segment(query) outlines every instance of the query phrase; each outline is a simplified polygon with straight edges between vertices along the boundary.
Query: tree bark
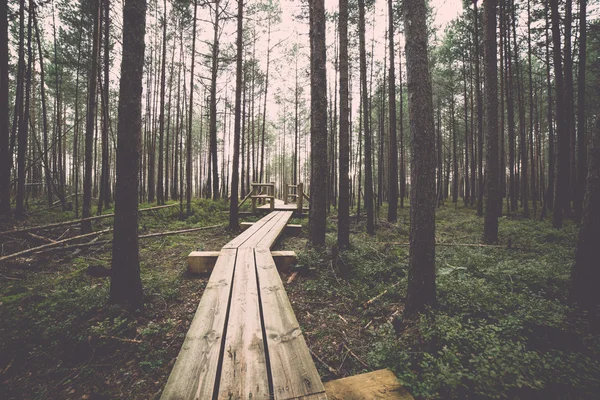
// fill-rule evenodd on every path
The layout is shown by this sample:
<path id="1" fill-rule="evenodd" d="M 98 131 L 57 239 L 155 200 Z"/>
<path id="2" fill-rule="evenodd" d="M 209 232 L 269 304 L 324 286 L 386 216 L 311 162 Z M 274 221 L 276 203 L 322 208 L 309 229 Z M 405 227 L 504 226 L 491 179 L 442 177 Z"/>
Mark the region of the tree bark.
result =
<path id="1" fill-rule="evenodd" d="M 188 215 L 191 214 L 192 182 L 192 136 L 193 114 L 194 76 L 195 56 L 197 17 L 197 0 L 193 1 L 194 6 L 193 29 L 192 38 L 192 60 L 190 76 L 190 99 L 188 119 L 188 126 L 186 144 L 187 155 L 186 166 L 186 211 Z M 181 158 L 183 158 L 183 154 L 181 154 Z M 184 196 L 182 192 L 180 196 Z"/>
<path id="2" fill-rule="evenodd" d="M 219 6 L 220 0 L 215 0 L 215 7 L 214 36 L 212 47 L 212 60 L 211 79 L 210 102 L 210 125 L 209 129 L 210 141 L 210 157 L 212 165 L 212 197 L 214 201 L 220 199 L 219 188 L 218 166 L 217 151 L 217 112 L 216 108 L 217 100 L 216 96 L 217 96 L 216 90 L 218 70 L 219 44 L 218 36 L 219 24 L 219 14 L 220 16 Z"/>
<path id="3" fill-rule="evenodd" d="M 586 96 L 585 83 L 587 50 L 586 15 L 587 9 L 586 4 L 587 0 L 580 0 L 580 12 L 579 17 L 580 19 L 579 50 L 578 83 L 577 120 L 577 183 L 575 195 L 575 216 L 579 220 L 583 206 L 583 202 L 587 172 L 587 150 L 586 127 Z"/>
<path id="4" fill-rule="evenodd" d="M 339 94 L 340 99 L 339 146 L 339 193 L 338 216 L 338 249 L 342 250 L 349 247 L 349 218 L 350 199 L 349 160 L 350 155 L 349 136 L 349 109 L 348 100 L 349 94 L 348 79 L 349 71 L 348 48 L 348 0 L 339 0 L 339 45 L 340 49 L 339 60 L 339 77 L 340 81 Z"/>
<path id="5" fill-rule="evenodd" d="M 88 79 L 88 94 L 86 123 L 84 173 L 84 188 L 82 210 L 82 218 L 87 218 L 91 216 L 92 180 L 94 129 L 96 110 L 96 98 L 97 76 L 98 62 L 100 47 L 100 31 L 99 29 L 101 13 L 99 0 L 94 0 L 93 16 L 94 20 L 92 51 L 91 64 Z M 85 220 L 82 224 L 82 232 L 87 233 L 91 232 L 91 223 Z"/>
<path id="6" fill-rule="evenodd" d="M 428 39 L 426 18 L 427 14 L 425 0 L 404 0 L 404 22 L 406 39 L 407 77 L 411 139 L 412 143 L 411 170 L 410 248 L 407 297 L 404 315 L 412 316 L 436 304 L 435 263 L 435 172 L 436 160 L 434 151 L 435 145 L 435 132 L 432 99 L 432 89 L 428 63 Z"/>
<path id="7" fill-rule="evenodd" d="M 499 191 L 498 156 L 498 107 L 497 84 L 497 57 L 496 34 L 496 20 L 497 0 L 486 0 L 484 4 L 485 50 L 485 84 L 486 96 L 485 100 L 487 128 L 487 144 L 485 198 L 485 211 L 483 239 L 486 244 L 496 243 L 498 239 L 498 203 L 500 199 Z"/>
<path id="8" fill-rule="evenodd" d="M 389 100 L 389 159 L 388 192 L 388 222 L 397 222 L 398 192 L 398 153 L 396 123 L 396 107 L 395 76 L 395 68 L 394 27 L 393 0 L 388 0 L 388 16 L 389 24 L 388 28 L 389 40 L 389 52 L 390 62 L 388 82 Z"/>
<path id="9" fill-rule="evenodd" d="M 8 217 L 11 211 L 10 204 L 10 177 L 12 161 L 12 155 L 9 151 L 10 134 L 9 123 L 9 111 L 8 107 L 9 101 L 9 59 L 8 36 L 8 0 L 0 0 L 0 104 L 4 104 L 0 109 L 0 217 Z"/>
<path id="10" fill-rule="evenodd" d="M 138 234 L 138 215 L 137 211 L 139 160 L 139 145 L 141 141 L 142 87 L 145 45 L 144 41 L 146 22 L 146 2 L 142 0 L 125 0 L 123 12 L 123 54 L 120 84 L 117 138 L 117 159 L 115 205 L 114 232 L 112 251 L 112 270 L 110 290 L 110 302 L 135 309 L 143 306 L 143 294 L 140 273 Z"/>
<path id="11" fill-rule="evenodd" d="M 325 36 L 326 32 L 324 0 L 310 0 L 310 43 L 311 55 L 310 59 L 311 69 L 311 163 L 310 190 L 310 212 L 309 236 L 312 246 L 325 246 L 326 216 L 327 174 L 328 169 L 327 160 L 327 120 L 326 45 Z"/>
<path id="12" fill-rule="evenodd" d="M 366 73 L 365 27 L 365 4 L 364 0 L 359 0 L 359 22 L 358 26 L 359 32 L 360 72 L 362 89 L 362 114 L 364 130 L 364 159 L 365 171 L 364 194 L 364 204 L 367 211 L 367 233 L 371 235 L 375 234 L 374 215 L 373 192 L 372 152 L 372 144 L 370 126 L 370 105 L 368 95 Z"/>
<path id="13" fill-rule="evenodd" d="M 166 50 L 167 38 L 167 2 L 164 0 L 163 4 L 164 8 L 163 21 L 162 20 L 163 28 L 162 50 L 161 65 L 160 92 L 159 129 L 158 169 L 157 184 L 157 204 L 162 206 L 165 202 L 164 189 L 164 158 L 163 153 L 164 143 L 165 115 L 164 111 L 165 107 L 166 71 L 166 58 L 167 54 Z"/>
<path id="14" fill-rule="evenodd" d="M 234 231 L 239 229 L 238 207 L 239 193 L 239 168 L 240 148 L 241 122 L 241 110 L 243 62 L 243 9 L 244 7 L 243 0 L 238 0 L 237 31 L 237 39 L 236 81 L 235 104 L 233 157 L 231 190 L 229 227 Z"/>

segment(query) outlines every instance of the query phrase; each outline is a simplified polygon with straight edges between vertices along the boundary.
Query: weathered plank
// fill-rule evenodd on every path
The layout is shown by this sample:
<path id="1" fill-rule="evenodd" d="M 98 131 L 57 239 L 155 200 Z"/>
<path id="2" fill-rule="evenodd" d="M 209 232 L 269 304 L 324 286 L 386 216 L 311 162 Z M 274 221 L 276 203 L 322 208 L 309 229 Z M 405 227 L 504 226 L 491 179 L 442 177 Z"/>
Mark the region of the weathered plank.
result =
<path id="1" fill-rule="evenodd" d="M 266 359 L 260 314 L 255 262 L 253 248 L 239 248 L 236 262 L 235 277 L 232 291 L 230 312 L 227 327 L 218 397 L 220 399 L 269 399 L 269 390 Z"/>
<path id="2" fill-rule="evenodd" d="M 302 227 L 302 225 L 298 224 L 287 224 L 285 227 L 284 232 L 289 235 L 296 235 L 300 234 Z M 241 222 L 240 224 L 240 228 L 243 232 L 249 228 L 255 224 L 254 222 Z"/>
<path id="3" fill-rule="evenodd" d="M 357 400 L 370 399 L 393 400 L 414 400 L 413 398 L 399 382 L 393 372 L 387 369 L 376 371 L 331 381 L 325 384 L 326 393 L 331 400 Z"/>
<path id="4" fill-rule="evenodd" d="M 292 216 L 293 212 L 289 211 L 279 211 L 280 218 L 274 221 L 272 225 L 266 224 L 264 228 L 259 231 L 251 240 L 253 242 L 252 246 L 269 249 L 274 243 L 281 234 L 287 223 Z"/>
<path id="5" fill-rule="evenodd" d="M 290 216 L 285 215 L 285 212 L 274 212 L 275 216 L 271 220 L 267 221 L 264 225 L 242 244 L 239 247 L 253 248 L 261 244 L 263 239 L 274 229 L 277 229 L 277 235 L 281 234 L 281 233 L 286 223 Z M 283 217 L 284 220 L 283 225 L 281 222 Z M 249 228 L 249 230 L 253 228 Z"/>
<path id="6" fill-rule="evenodd" d="M 162 395 L 161 399 L 210 399 L 214 390 L 216 373 L 219 362 L 221 346 L 235 265 L 237 250 L 231 250 L 223 249 L 204 292 L 191 325 Z"/>
<path id="7" fill-rule="evenodd" d="M 297 262 L 297 254 L 293 251 L 271 251 L 271 255 L 273 258 L 278 271 L 284 272 L 288 272 Z"/>
<path id="8" fill-rule="evenodd" d="M 245 242 L 261 229 L 263 225 L 264 225 L 272 219 L 279 216 L 276 211 L 275 213 L 271 213 L 262 218 L 247 229 L 241 234 L 226 244 L 223 248 L 227 248 L 232 249 L 237 248 Z"/>
<path id="9" fill-rule="evenodd" d="M 279 400 L 301 398 L 308 395 L 323 393 L 324 388 L 314 364 L 298 323 L 270 253 L 267 249 L 255 249 L 256 265 L 260 289 L 265 330 L 274 390 L 274 398 Z"/>

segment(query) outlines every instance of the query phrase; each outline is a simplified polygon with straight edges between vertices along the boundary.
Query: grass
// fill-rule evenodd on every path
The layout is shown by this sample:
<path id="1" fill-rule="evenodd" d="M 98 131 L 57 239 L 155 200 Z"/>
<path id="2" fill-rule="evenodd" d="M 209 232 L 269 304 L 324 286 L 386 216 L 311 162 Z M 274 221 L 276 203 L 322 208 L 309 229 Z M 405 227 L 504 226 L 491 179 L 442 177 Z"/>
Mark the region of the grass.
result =
<path id="1" fill-rule="evenodd" d="M 312 250 L 306 240 L 306 218 L 291 221 L 304 224 L 301 237 L 283 237 L 276 248 L 297 251 L 301 276 L 286 286 L 286 290 L 324 381 L 381 368 L 390 368 L 417 399 L 596 399 L 600 391 L 600 338 L 591 335 L 582 316 L 568 304 L 569 276 L 574 257 L 577 227 L 569 221 L 561 231 L 552 229 L 549 221 L 526 220 L 517 215 L 500 219 L 500 247 L 437 246 L 436 253 L 438 306 L 415 321 L 401 320 L 407 285 L 409 209 L 399 210 L 399 222 L 392 225 L 379 218 L 375 237 L 365 234 L 365 220 L 351 222 L 351 249 L 340 254 L 339 262 L 333 262 L 330 250 Z M 190 250 L 217 250 L 236 234 L 223 228 L 189 234 L 142 240 L 140 249 L 141 271 L 145 297 L 144 309 L 131 313 L 106 304 L 110 280 L 87 275 L 88 266 L 110 267 L 110 246 L 33 255 L 0 267 L 0 399 L 32 398 L 119 398 L 146 399 L 160 395 L 208 279 L 185 274 L 185 258 Z M 200 199 L 194 202 L 194 215 L 180 220 L 177 207 L 141 214 L 140 232 L 148 233 L 227 223 L 226 205 Z M 437 210 L 437 243 L 479 243 L 483 222 L 472 209 L 448 206 Z M 37 212 L 33 220 L 23 222 L 38 225 L 72 218 L 72 214 Z M 327 223 L 327 249 L 336 244 L 336 221 L 334 216 Z M 8 239 L 5 249 L 19 250 L 27 241 L 20 237 Z M 93 223 L 96 230 L 110 226 L 110 219 Z M 76 234 L 64 228 L 52 232 L 54 236 Z M 379 212 L 382 219 L 386 214 L 385 205 Z"/>

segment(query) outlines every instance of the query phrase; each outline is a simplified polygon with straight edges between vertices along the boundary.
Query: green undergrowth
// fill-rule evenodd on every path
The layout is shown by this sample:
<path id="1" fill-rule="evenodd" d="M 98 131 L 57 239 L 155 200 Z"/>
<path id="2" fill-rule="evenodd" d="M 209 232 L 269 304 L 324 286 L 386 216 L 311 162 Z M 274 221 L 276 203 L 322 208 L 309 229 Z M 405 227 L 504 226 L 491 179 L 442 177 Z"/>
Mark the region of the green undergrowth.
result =
<path id="1" fill-rule="evenodd" d="M 475 210 L 447 206 L 437 210 L 436 241 L 447 245 L 436 248 L 438 306 L 415 321 L 402 321 L 402 309 L 406 294 L 408 262 L 408 209 L 400 210 L 399 223 L 393 224 L 380 220 L 375 238 L 365 235 L 364 221 L 351 225 L 351 249 L 341 254 L 339 263 L 333 266 L 330 253 L 308 250 L 300 253 L 300 261 L 309 266 L 318 278 L 301 282 L 302 290 L 311 295 L 343 299 L 359 318 L 361 326 L 370 328 L 363 332 L 364 354 L 371 368 L 391 368 L 415 397 L 421 399 L 478 399 L 482 398 L 541 399 L 595 399 L 600 393 L 600 338 L 592 336 L 580 315 L 568 305 L 569 276 L 574 257 L 577 227 L 570 222 L 561 230 L 553 229 L 549 220 L 542 221 L 514 216 L 500 218 L 499 247 L 453 246 L 448 244 L 479 244 L 484 221 L 476 215 Z M 335 224 L 329 224 L 327 242 L 330 247 L 336 243 Z M 364 303 L 387 290 L 367 307 Z M 386 214 L 382 208 L 380 215 L 383 219 Z"/>
<path id="2" fill-rule="evenodd" d="M 165 236 L 140 240 L 140 262 L 145 305 L 141 310 L 129 311 L 107 303 L 110 287 L 110 278 L 89 276 L 87 268 L 111 268 L 110 246 L 66 251 L 35 256 L 0 266 L 0 381 L 0 398 L 96 398 L 150 398 L 163 387 L 172 362 L 180 347 L 206 282 L 206 278 L 189 276 L 186 271 L 186 256 L 192 249 L 217 249 L 235 235 L 222 227 L 181 235 Z M 227 224 L 226 205 L 207 200 L 194 200 L 192 214 L 182 219 L 178 207 L 140 213 L 140 234 Z M 61 219 L 68 220 L 73 218 L 72 214 Z M 39 219 L 28 223 L 39 225 Z"/>

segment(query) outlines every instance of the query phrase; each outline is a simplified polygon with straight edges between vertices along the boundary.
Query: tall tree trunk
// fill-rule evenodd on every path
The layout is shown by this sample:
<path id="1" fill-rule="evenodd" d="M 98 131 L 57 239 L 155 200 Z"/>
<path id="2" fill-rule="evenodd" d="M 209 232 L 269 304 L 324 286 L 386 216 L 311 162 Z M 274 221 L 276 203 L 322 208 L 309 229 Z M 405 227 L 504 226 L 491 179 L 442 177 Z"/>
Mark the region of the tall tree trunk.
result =
<path id="1" fill-rule="evenodd" d="M 556 157 L 556 171 L 555 194 L 553 218 L 553 227 L 558 229 L 562 227 L 564 214 L 569 212 L 570 208 L 569 203 L 569 153 L 570 133 L 568 127 L 568 118 L 566 117 L 565 102 L 565 95 L 561 55 L 560 23 L 560 19 L 558 7 L 558 0 L 550 0 L 552 26 L 553 50 L 556 92 L 556 132 L 557 136 Z"/>
<path id="2" fill-rule="evenodd" d="M 577 183 L 575 197 L 575 208 L 576 218 L 580 218 L 583 204 L 587 171 L 587 150 L 586 127 L 586 97 L 585 88 L 587 45 L 587 25 L 586 27 L 587 0 L 580 0 L 579 23 L 580 30 L 579 41 L 578 89 L 577 92 L 578 95 L 577 106 L 577 168 Z"/>
<path id="3" fill-rule="evenodd" d="M 399 49 L 399 73 L 398 71 L 399 79 L 399 95 L 400 99 L 399 120 L 400 148 L 400 185 L 399 190 L 400 204 L 400 208 L 404 208 L 404 199 L 406 196 L 406 176 L 405 157 L 404 134 L 404 108 L 403 87 L 402 66 L 402 62 L 401 49 Z"/>
<path id="4" fill-rule="evenodd" d="M 166 63 L 166 58 L 167 54 L 166 50 L 167 40 L 167 2 L 164 0 L 163 4 L 164 10 L 162 25 L 163 25 L 162 53 L 161 62 L 160 98 L 159 123 L 159 145 L 158 154 L 159 158 L 158 163 L 157 192 L 157 203 L 162 206 L 165 203 L 164 192 L 164 158 L 163 154 L 164 140 L 165 118 L 164 111 L 165 107 Z"/>
<path id="5" fill-rule="evenodd" d="M 554 205 L 555 166 L 556 157 L 555 154 L 555 140 L 552 108 L 554 104 L 552 93 L 550 54 L 550 40 L 549 31 L 550 27 L 549 14 L 549 2 L 545 1 L 545 20 L 546 18 L 545 29 L 546 79 L 547 91 L 547 102 L 548 144 L 548 184 L 546 192 L 545 210 L 552 210 Z"/>
<path id="6" fill-rule="evenodd" d="M 0 109 L 0 217 L 8 217 L 10 214 L 10 179 L 12 154 L 8 152 L 10 148 L 9 143 L 10 135 L 9 122 L 9 111 L 8 107 L 9 101 L 9 59 L 8 36 L 8 0 L 0 0 L 0 99 L 0 103 L 4 104 Z"/>
<path id="7" fill-rule="evenodd" d="M 311 54 L 310 58 L 311 70 L 311 160 L 310 193 L 310 211 L 309 233 L 310 241 L 313 246 L 325 246 L 326 216 L 327 174 L 328 169 L 327 162 L 327 121 L 326 44 L 325 36 L 326 32 L 324 0 L 310 0 L 310 44 Z"/>
<path id="8" fill-rule="evenodd" d="M 243 0 L 238 0 L 237 31 L 237 38 L 236 81 L 235 104 L 233 158 L 231 188 L 230 211 L 229 227 L 236 230 L 239 229 L 238 207 L 239 194 L 238 190 L 239 182 L 239 170 L 241 123 L 242 114 L 241 109 L 243 62 Z"/>
<path id="9" fill-rule="evenodd" d="M 265 140 L 266 118 L 266 108 L 268 93 L 269 79 L 270 59 L 271 47 L 270 49 L 271 33 L 271 15 L 269 10 L 268 22 L 267 41 L 267 58 L 265 78 L 265 88 L 263 100 L 263 110 L 262 127 L 261 138 L 260 161 L 260 166 L 259 181 L 262 182 L 264 178 L 265 158 Z"/>
<path id="10" fill-rule="evenodd" d="M 389 139 L 390 143 L 389 148 L 389 169 L 388 192 L 388 222 L 396 222 L 397 218 L 398 196 L 398 154 L 396 124 L 396 107 L 395 76 L 395 69 L 394 27 L 393 0 L 388 0 L 388 16 L 389 52 L 390 62 L 388 82 L 389 90 Z"/>
<path id="11" fill-rule="evenodd" d="M 536 166 L 534 158 L 534 144 L 533 140 L 534 132 L 534 118 L 533 79 L 532 65 L 531 28 L 531 0 L 528 0 L 527 5 L 527 14 L 528 18 L 527 22 L 528 42 L 528 67 L 529 89 L 529 153 L 531 164 L 531 170 L 530 174 L 531 178 L 531 185 L 532 201 L 534 216 L 535 218 L 537 215 L 537 201 L 536 178 Z"/>
<path id="12" fill-rule="evenodd" d="M 103 0 L 104 21 L 103 19 L 104 38 L 104 81 L 101 90 L 103 115 L 102 116 L 102 157 L 100 188 L 100 192 L 98 208 L 98 214 L 101 214 L 103 205 L 108 208 L 110 204 L 110 182 L 109 173 L 110 169 L 109 150 L 109 138 L 108 133 L 110 124 L 109 111 L 109 67 L 110 63 L 109 56 L 109 4 L 110 0 Z"/>
<path id="13" fill-rule="evenodd" d="M 216 97 L 217 95 L 216 90 L 218 70 L 219 44 L 218 29 L 219 31 L 219 14 L 220 16 L 219 6 L 220 0 L 215 0 L 215 7 L 214 36 L 212 47 L 212 58 L 211 81 L 210 104 L 210 156 L 212 164 L 212 197 L 214 201 L 220 199 L 219 192 L 218 162 L 217 155 L 217 116 L 216 105 L 217 101 Z"/>
<path id="14" fill-rule="evenodd" d="M 583 209 L 581 225 L 579 232 L 576 256 L 571 273 L 571 299 L 587 309 L 590 317 L 594 321 L 593 331 L 598 332 L 597 319 L 597 306 L 600 302 L 600 297 L 597 289 L 600 282 L 600 270 L 597 262 L 600 255 L 600 118 L 597 117 L 593 139 L 589 153 L 589 160 L 585 199 Z"/>
<path id="15" fill-rule="evenodd" d="M 194 77 L 195 55 L 197 16 L 197 0 L 194 0 L 194 13 L 193 22 L 192 45 L 192 59 L 190 77 L 190 92 L 187 136 L 186 143 L 187 156 L 186 165 L 186 211 L 189 216 L 191 213 L 192 183 L 192 129 L 193 113 Z M 181 154 L 181 158 L 183 158 L 183 154 Z"/>
<path id="16" fill-rule="evenodd" d="M 364 201 L 367 212 L 367 233 L 371 235 L 375 233 L 373 201 L 373 185 L 372 156 L 370 122 L 370 108 L 367 88 L 366 67 L 365 32 L 365 4 L 364 0 L 359 0 L 359 25 L 358 23 L 359 35 L 360 69 L 362 92 L 362 101 L 363 103 L 362 110 L 364 130 L 364 150 L 365 154 L 364 158 L 365 172 L 364 195 Z"/>
<path id="17" fill-rule="evenodd" d="M 484 4 L 485 52 L 485 84 L 486 96 L 485 101 L 486 105 L 487 139 L 485 201 L 485 212 L 483 238 L 485 243 L 490 244 L 497 242 L 498 236 L 498 203 L 500 199 L 499 192 L 498 165 L 498 107 L 497 84 L 497 56 L 496 33 L 496 20 L 497 0 L 486 0 Z"/>
<path id="18" fill-rule="evenodd" d="M 16 213 L 18 217 L 24 217 L 24 208 L 25 168 L 25 150 L 27 142 L 27 129 L 28 125 L 24 115 L 23 104 L 24 97 L 23 90 L 23 84 L 26 79 L 25 74 L 26 70 L 25 59 L 25 41 L 24 37 L 25 23 L 24 15 L 25 11 L 25 0 L 20 0 L 19 15 L 19 53 L 17 85 L 17 99 L 15 109 L 15 115 L 18 119 L 18 143 L 17 166 L 17 188 Z M 14 154 L 10 150 L 9 155 Z"/>
<path id="19" fill-rule="evenodd" d="M 349 247 L 349 227 L 350 187 L 349 172 L 350 168 L 349 161 L 350 154 L 349 137 L 349 110 L 348 99 L 349 95 L 348 78 L 349 71 L 348 48 L 348 0 L 339 0 L 339 41 L 340 55 L 339 74 L 340 84 L 339 89 L 340 107 L 339 158 L 339 194 L 338 217 L 338 248 L 342 250 Z"/>
<path id="20" fill-rule="evenodd" d="M 100 47 L 100 32 L 99 28 L 101 15 L 99 0 L 94 0 L 93 16 L 94 20 L 93 37 L 91 64 L 88 77 L 88 96 L 86 122 L 84 173 L 84 188 L 82 210 L 82 218 L 89 218 L 91 214 L 92 182 L 93 153 L 94 135 L 94 128 L 96 109 L 96 93 L 98 62 Z M 82 222 L 82 231 L 85 233 L 91 232 L 91 221 L 87 220 Z"/>
<path id="21" fill-rule="evenodd" d="M 567 158 L 569 159 L 569 169 L 567 186 L 563 189 L 567 192 L 567 201 L 568 207 L 566 211 L 569 216 L 571 215 L 571 208 L 570 204 L 571 200 L 575 198 L 577 178 L 576 161 L 576 138 L 575 125 L 574 102 L 573 60 L 572 53 L 572 0 L 565 0 L 564 33 L 564 50 L 563 55 L 564 90 L 565 96 L 564 100 L 565 118 L 565 128 L 568 133 L 569 139 L 569 150 Z"/>
<path id="22" fill-rule="evenodd" d="M 431 151 L 435 146 L 435 132 L 432 99 L 432 88 L 428 65 L 427 14 L 425 0 L 404 0 L 404 23 L 406 39 L 407 77 L 409 96 L 409 112 L 412 149 L 411 162 L 411 174 L 410 247 L 407 298 L 404 312 L 406 316 L 412 316 L 436 304 L 435 263 L 435 208 L 436 204 L 435 187 L 435 153 Z"/>
<path id="23" fill-rule="evenodd" d="M 478 22 L 479 18 L 478 13 L 477 0 L 473 0 L 474 8 L 474 25 L 475 65 L 475 75 L 476 93 L 477 113 L 478 117 L 477 122 L 477 134 L 478 184 L 477 211 L 477 216 L 483 216 L 483 199 L 484 193 L 483 170 L 483 110 L 481 89 L 480 80 L 480 56 L 479 51 L 480 47 L 479 40 L 479 31 Z"/>
<path id="24" fill-rule="evenodd" d="M 117 138 L 117 158 L 115 203 L 114 236 L 112 251 L 112 270 L 110 290 L 110 302 L 135 309 L 143 306 L 143 294 L 140 273 L 138 234 L 138 215 L 137 210 L 139 159 L 141 136 L 142 100 L 141 102 L 145 44 L 144 40 L 146 21 L 146 2 L 142 0 L 125 0 L 123 12 L 123 54 L 120 83 Z"/>

